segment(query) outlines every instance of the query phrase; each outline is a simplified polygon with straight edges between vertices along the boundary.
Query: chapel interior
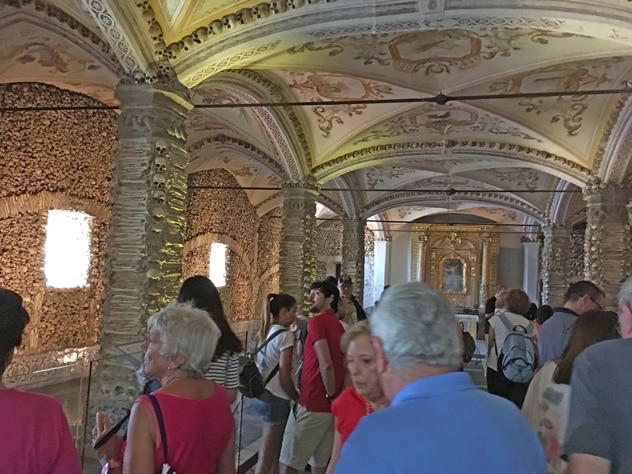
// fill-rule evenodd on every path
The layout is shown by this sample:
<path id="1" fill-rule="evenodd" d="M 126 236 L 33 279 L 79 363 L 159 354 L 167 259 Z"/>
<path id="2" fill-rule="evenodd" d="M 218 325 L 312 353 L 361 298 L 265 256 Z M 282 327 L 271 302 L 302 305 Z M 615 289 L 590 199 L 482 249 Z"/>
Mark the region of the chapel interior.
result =
<path id="1" fill-rule="evenodd" d="M 242 337 L 258 328 L 261 302 L 266 293 L 284 291 L 305 302 L 310 282 L 331 275 L 350 275 L 364 307 L 372 307 L 385 286 L 419 278 L 443 292 L 460 311 L 477 313 L 498 284 L 523 288 L 535 303 L 560 304 L 569 282 L 587 278 L 602 287 L 612 308 L 620 284 L 631 272 L 630 218 L 632 138 L 632 5 L 631 1 L 373 0 L 0 0 L 0 285 L 21 293 L 31 317 L 24 342 L 6 375 L 8 383 L 31 388 L 85 376 L 89 361 L 98 359 L 91 384 L 100 401 L 132 399 L 138 390 L 132 370 L 121 370 L 126 358 L 108 357 L 131 351 L 142 337 L 147 317 L 175 297 L 183 278 L 198 274 L 226 278 L 219 291 L 232 326 Z M 77 283 L 55 283 L 52 275 L 80 260 L 86 258 Z M 50 245 L 56 213 L 62 211 L 61 237 L 68 251 Z M 84 229 L 83 243 L 74 240 L 74 229 Z"/>

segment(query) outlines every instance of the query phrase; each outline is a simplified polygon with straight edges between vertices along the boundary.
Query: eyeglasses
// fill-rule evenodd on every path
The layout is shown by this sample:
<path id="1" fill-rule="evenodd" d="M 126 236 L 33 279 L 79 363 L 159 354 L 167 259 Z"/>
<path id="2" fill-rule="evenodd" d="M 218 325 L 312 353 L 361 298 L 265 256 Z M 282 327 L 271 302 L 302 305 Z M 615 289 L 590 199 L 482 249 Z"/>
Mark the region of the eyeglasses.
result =
<path id="1" fill-rule="evenodd" d="M 602 305 L 592 297 L 593 296 L 588 295 L 591 301 L 597 306 L 600 311 L 603 311 L 604 309 Z"/>

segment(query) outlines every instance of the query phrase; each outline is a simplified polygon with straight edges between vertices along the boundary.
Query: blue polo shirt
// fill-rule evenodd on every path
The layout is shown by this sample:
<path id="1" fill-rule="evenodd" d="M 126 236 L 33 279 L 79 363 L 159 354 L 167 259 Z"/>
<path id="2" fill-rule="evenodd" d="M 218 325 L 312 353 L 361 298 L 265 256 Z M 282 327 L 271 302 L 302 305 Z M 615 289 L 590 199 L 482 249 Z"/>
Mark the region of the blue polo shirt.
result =
<path id="1" fill-rule="evenodd" d="M 390 407 L 364 417 L 344 445 L 335 473 L 396 473 L 400 474 L 437 473 L 524 473 L 537 474 L 546 472 L 546 459 L 537 435 L 514 404 L 502 398 L 477 389 L 467 373 L 455 372 L 420 379 L 409 384 L 396 395 Z"/>
<path id="2" fill-rule="evenodd" d="M 560 357 L 569 340 L 570 332 L 576 320 L 577 313 L 565 307 L 556 307 L 552 316 L 543 323 L 538 334 L 538 350 L 539 364 L 542 365 L 549 361 Z"/>

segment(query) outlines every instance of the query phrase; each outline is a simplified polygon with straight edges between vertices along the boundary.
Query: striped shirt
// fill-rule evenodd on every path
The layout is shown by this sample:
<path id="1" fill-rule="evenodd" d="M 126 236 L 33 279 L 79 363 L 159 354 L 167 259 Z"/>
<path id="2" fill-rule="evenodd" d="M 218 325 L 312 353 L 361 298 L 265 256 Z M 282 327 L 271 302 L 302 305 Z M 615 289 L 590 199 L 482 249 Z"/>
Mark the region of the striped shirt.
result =
<path id="1" fill-rule="evenodd" d="M 226 389 L 236 389 L 239 385 L 239 374 L 238 355 L 227 351 L 221 355 L 218 359 L 212 361 L 210 365 L 204 374 L 207 379 L 211 379 L 220 384 Z"/>

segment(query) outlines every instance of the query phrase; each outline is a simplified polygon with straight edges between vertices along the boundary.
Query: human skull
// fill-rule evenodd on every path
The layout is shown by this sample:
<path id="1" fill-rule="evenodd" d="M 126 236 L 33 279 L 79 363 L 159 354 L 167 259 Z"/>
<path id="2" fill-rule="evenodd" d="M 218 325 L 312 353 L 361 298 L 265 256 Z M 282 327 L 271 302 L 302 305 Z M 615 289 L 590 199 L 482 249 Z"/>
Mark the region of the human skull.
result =
<path id="1" fill-rule="evenodd" d="M 155 141 L 155 149 L 158 154 L 163 155 L 167 152 L 169 144 L 166 140 L 160 138 Z"/>
<path id="2" fill-rule="evenodd" d="M 222 22 L 218 20 L 214 20 L 214 21 L 210 23 L 210 29 L 209 31 L 213 34 L 218 34 L 222 32 L 223 30 L 223 26 Z"/>
<path id="3" fill-rule="evenodd" d="M 165 187 L 166 183 L 166 178 L 164 174 L 160 173 L 155 173 L 153 176 L 153 183 L 154 187 L 158 189 L 162 189 Z"/>
<path id="4" fill-rule="evenodd" d="M 163 220 L 167 215 L 168 211 L 166 207 L 164 206 L 155 206 L 151 208 L 151 212 L 152 216 L 156 221 Z"/>
<path id="5" fill-rule="evenodd" d="M 161 156 L 155 158 L 154 163 L 156 170 L 160 173 L 164 173 L 167 169 L 167 161 L 165 157 Z"/>
<path id="6" fill-rule="evenodd" d="M 158 42 L 162 41 L 163 37 L 162 29 L 158 23 L 159 22 L 153 22 L 149 28 L 149 32 L 154 42 Z"/>
<path id="7" fill-rule="evenodd" d="M 163 205 L 166 204 L 166 193 L 160 189 L 157 189 L 153 191 L 152 196 L 153 200 L 159 205 Z"/>
<path id="8" fill-rule="evenodd" d="M 208 31 L 207 27 L 200 27 L 194 32 L 193 32 L 192 36 L 194 40 L 196 43 L 200 43 L 207 40 L 208 35 Z"/>

